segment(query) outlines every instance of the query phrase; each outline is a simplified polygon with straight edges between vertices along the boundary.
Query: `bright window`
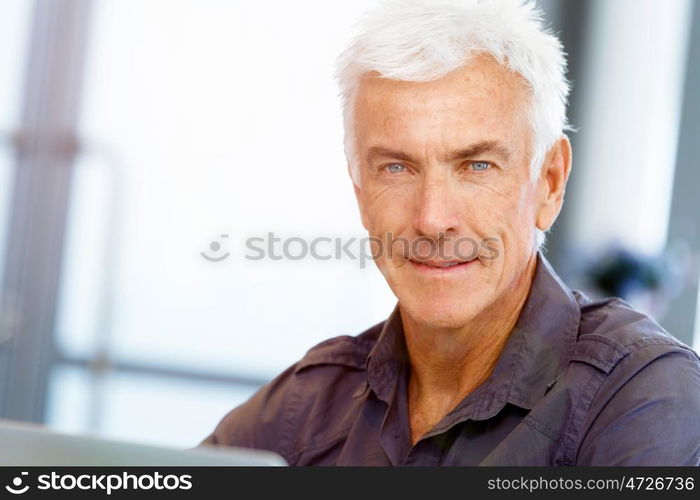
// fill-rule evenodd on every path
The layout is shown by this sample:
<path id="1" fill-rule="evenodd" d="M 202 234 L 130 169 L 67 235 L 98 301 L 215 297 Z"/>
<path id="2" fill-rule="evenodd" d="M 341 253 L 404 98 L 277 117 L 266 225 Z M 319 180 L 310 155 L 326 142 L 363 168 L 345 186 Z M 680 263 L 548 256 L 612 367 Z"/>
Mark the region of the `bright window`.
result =
<path id="1" fill-rule="evenodd" d="M 248 260 L 247 237 L 324 237 L 348 239 L 364 236 L 342 151 L 342 124 L 333 73 L 334 60 L 350 34 L 350 23 L 370 2 L 284 2 L 119 0 L 96 3 L 80 132 L 88 147 L 78 165 L 73 192 L 57 337 L 59 346 L 69 362 L 57 368 L 48 423 L 73 430 L 90 430 L 121 438 L 186 445 L 204 437 L 225 411 L 244 400 L 255 390 L 255 384 L 224 386 L 151 375 L 113 372 L 95 383 L 83 362 L 99 353 L 113 361 L 194 373 L 225 374 L 266 381 L 302 356 L 312 345 L 332 336 L 358 333 L 389 315 L 395 299 L 371 261 L 364 268 L 348 258 L 324 260 Z M 231 256 L 217 264 L 200 256 L 214 241 Z M 82 401 L 68 416 L 60 395 L 66 392 Z"/>
<path id="2" fill-rule="evenodd" d="M 13 180 L 14 156 L 11 144 L 12 137 L 18 126 L 21 110 L 21 85 L 23 81 L 31 16 L 32 1 L 24 0 L 3 0 L 0 18 L 0 76 L 0 134 L 0 283 L 2 279 L 4 256 L 4 241 L 7 228 L 7 224 L 10 190 Z"/>

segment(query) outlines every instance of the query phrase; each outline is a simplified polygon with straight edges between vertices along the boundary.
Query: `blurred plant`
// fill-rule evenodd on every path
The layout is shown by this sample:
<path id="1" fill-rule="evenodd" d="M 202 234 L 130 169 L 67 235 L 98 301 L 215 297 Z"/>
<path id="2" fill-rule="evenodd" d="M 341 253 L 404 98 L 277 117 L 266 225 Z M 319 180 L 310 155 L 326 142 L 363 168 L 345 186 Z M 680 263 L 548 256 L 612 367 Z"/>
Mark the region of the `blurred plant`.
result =
<path id="1" fill-rule="evenodd" d="M 602 258 L 588 269 L 588 277 L 592 285 L 603 294 L 615 296 L 625 299 L 629 299 L 637 293 L 644 292 L 660 291 L 670 287 L 672 276 L 668 264 L 663 256 L 651 257 L 640 255 L 620 247 L 614 247 L 603 254 Z"/>
<path id="2" fill-rule="evenodd" d="M 684 286 L 682 277 L 688 271 L 688 259 L 680 258 L 681 253 L 669 250 L 659 255 L 649 256 L 618 246 L 612 246 L 595 261 L 589 264 L 585 270 L 586 280 L 596 293 L 605 296 L 614 296 L 622 298 L 636 308 L 656 318 L 662 318 L 666 312 L 671 299 Z"/>

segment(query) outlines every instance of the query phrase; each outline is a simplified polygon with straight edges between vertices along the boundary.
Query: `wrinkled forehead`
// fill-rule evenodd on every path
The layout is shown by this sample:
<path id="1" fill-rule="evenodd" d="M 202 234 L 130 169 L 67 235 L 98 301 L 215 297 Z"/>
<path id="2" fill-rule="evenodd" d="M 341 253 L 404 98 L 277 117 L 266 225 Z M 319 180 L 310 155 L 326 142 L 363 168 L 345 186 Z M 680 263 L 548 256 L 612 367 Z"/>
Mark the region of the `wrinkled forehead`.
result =
<path id="1" fill-rule="evenodd" d="M 354 127 L 359 139 L 403 139 L 410 140 L 416 133 L 425 140 L 432 134 L 443 137 L 447 135 L 463 136 L 491 136 L 497 138 L 504 136 L 517 140 L 522 135 L 529 136 L 530 129 L 531 91 L 524 78 L 499 64 L 490 57 L 475 57 L 469 63 L 441 78 L 426 82 L 399 81 L 381 77 L 375 73 L 367 73 L 360 79 L 354 104 Z"/>

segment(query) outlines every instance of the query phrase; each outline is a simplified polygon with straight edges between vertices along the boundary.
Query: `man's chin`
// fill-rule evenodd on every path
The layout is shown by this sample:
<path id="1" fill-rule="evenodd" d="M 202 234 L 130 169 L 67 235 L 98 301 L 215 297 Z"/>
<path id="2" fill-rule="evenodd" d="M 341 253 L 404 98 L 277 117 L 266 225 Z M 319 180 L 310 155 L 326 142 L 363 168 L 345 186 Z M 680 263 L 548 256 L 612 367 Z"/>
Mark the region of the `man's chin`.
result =
<path id="1" fill-rule="evenodd" d="M 457 304 L 452 304 L 441 301 L 429 300 L 427 301 L 416 301 L 416 304 L 409 301 L 400 304 L 402 311 L 408 315 L 412 321 L 424 327 L 434 329 L 456 329 L 461 328 L 468 324 L 474 319 L 477 314 L 472 307 L 466 307 L 463 301 Z"/>

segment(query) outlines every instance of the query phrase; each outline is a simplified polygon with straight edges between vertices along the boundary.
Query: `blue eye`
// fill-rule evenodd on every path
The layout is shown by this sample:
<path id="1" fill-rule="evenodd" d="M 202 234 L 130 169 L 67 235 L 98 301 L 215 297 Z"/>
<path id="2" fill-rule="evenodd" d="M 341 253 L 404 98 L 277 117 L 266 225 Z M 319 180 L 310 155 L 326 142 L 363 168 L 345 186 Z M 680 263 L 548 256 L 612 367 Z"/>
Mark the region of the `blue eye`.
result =
<path id="1" fill-rule="evenodd" d="M 401 173 L 405 171 L 405 166 L 400 164 L 392 164 L 385 167 L 388 172 L 391 173 Z"/>
<path id="2" fill-rule="evenodd" d="M 471 162 L 472 169 L 476 171 L 484 171 L 488 169 L 491 166 L 489 162 L 483 161 L 473 161 L 475 162 Z"/>

